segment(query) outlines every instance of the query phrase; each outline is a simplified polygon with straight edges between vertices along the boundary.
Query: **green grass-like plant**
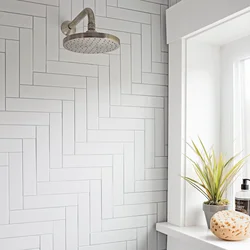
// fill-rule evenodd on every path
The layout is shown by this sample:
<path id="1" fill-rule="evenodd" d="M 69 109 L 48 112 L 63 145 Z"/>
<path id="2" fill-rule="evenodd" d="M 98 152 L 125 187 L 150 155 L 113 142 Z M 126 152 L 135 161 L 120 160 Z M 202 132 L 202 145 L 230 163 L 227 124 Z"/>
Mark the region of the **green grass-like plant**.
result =
<path id="1" fill-rule="evenodd" d="M 191 144 L 187 143 L 188 145 L 194 152 L 198 157 L 198 162 L 188 157 L 187 157 L 191 162 L 199 180 L 197 181 L 191 178 L 187 177 L 181 177 L 186 181 L 203 195 L 205 196 L 207 200 L 204 204 L 215 205 L 226 205 L 229 203 L 228 200 L 224 199 L 223 196 L 228 187 L 232 184 L 240 170 L 241 170 L 244 164 L 247 157 L 245 157 L 234 164 L 234 160 L 238 155 L 232 157 L 226 161 L 222 153 L 217 157 L 216 156 L 213 148 L 208 151 L 205 147 L 201 139 L 199 137 L 200 149 L 193 140 Z"/>

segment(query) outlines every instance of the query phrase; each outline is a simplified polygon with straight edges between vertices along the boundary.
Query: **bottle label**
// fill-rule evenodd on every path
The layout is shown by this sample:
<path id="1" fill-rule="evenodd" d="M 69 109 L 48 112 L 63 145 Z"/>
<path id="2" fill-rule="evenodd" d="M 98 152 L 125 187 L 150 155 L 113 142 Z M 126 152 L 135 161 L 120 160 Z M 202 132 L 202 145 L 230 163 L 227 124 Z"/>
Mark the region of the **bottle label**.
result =
<path id="1" fill-rule="evenodd" d="M 235 199 L 235 205 L 236 211 L 241 212 L 245 214 L 250 215 L 250 200 L 239 199 Z"/>

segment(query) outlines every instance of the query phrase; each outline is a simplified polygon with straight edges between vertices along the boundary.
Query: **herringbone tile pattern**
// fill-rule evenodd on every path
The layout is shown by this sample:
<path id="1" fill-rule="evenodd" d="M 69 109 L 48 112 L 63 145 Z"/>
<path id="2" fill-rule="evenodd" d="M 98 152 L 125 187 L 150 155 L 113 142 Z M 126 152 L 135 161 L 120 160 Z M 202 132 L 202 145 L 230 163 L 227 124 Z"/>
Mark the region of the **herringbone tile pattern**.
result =
<path id="1" fill-rule="evenodd" d="M 166 238 L 155 231 L 155 222 L 166 220 L 167 182 L 167 73 L 168 52 L 165 42 L 165 10 L 168 6 L 167 0 L 0 0 L 0 246 L 2 250 L 164 250 L 166 246 Z M 81 55 L 66 51 L 62 45 L 63 36 L 60 31 L 61 21 L 74 18 L 84 7 L 92 7 L 96 14 L 97 30 L 117 35 L 121 40 L 121 49 L 110 54 L 94 55 Z M 81 23 L 78 30 L 82 30 L 85 26 Z"/>

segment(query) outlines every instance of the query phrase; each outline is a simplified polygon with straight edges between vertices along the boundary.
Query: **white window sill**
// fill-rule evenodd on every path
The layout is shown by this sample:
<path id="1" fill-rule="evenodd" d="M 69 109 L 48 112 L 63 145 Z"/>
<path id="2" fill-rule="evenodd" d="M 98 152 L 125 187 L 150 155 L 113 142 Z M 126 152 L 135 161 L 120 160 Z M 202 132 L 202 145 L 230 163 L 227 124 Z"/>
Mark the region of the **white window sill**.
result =
<path id="1" fill-rule="evenodd" d="M 183 241 L 183 243 L 191 244 L 198 247 L 202 250 L 202 247 L 206 248 L 211 247 L 208 249 L 215 250 L 245 250 L 250 248 L 250 239 L 243 241 L 239 241 L 235 242 L 231 241 L 224 241 L 219 239 L 212 234 L 212 232 L 205 227 L 180 227 L 174 226 L 168 223 L 157 223 L 156 225 L 156 229 L 157 231 L 177 239 L 181 241 Z"/>

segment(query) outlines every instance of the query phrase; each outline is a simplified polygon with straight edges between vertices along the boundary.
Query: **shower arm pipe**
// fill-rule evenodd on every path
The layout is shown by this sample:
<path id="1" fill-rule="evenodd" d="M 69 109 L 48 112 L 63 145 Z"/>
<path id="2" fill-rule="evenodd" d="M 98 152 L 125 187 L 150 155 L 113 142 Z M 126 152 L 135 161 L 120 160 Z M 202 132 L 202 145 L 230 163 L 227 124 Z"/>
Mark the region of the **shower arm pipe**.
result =
<path id="1" fill-rule="evenodd" d="M 95 31 L 95 16 L 93 10 L 89 8 L 85 8 L 71 21 L 64 21 L 61 26 L 61 31 L 67 36 L 75 33 L 76 31 L 76 27 L 87 15 L 88 17 L 88 31 Z"/>
<path id="2" fill-rule="evenodd" d="M 88 30 L 90 30 L 94 31 L 95 29 L 95 16 L 93 10 L 89 8 L 86 8 L 82 10 L 68 25 L 70 29 L 74 29 L 81 21 L 82 20 L 87 16 L 88 16 Z"/>

